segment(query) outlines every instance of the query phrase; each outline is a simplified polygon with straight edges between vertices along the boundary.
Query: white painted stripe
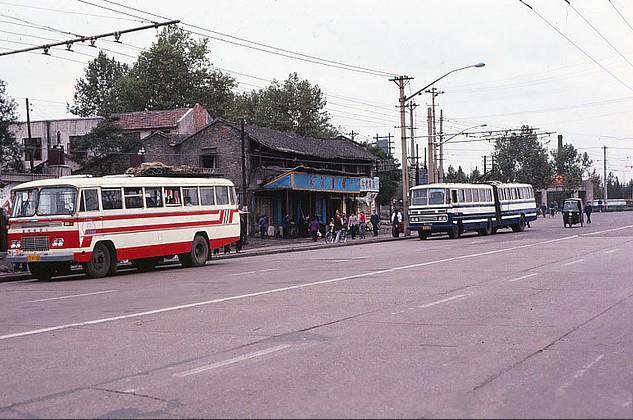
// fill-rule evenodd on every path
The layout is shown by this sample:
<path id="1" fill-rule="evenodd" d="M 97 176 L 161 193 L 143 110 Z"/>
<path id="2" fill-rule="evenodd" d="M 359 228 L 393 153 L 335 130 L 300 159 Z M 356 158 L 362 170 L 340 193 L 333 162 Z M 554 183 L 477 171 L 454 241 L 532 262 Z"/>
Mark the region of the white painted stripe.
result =
<path id="1" fill-rule="evenodd" d="M 539 274 L 540 273 L 533 273 L 509 280 L 507 281 L 510 282 L 514 282 L 525 279 L 532 277 L 533 277 Z"/>
<path id="2" fill-rule="evenodd" d="M 107 290 L 103 291 L 95 292 L 73 295 L 69 295 L 65 296 L 57 297 L 42 299 L 28 301 L 25 303 L 32 303 L 49 301 L 56 300 L 72 298 L 79 297 L 96 295 L 108 293 L 116 292 L 119 290 Z"/>
<path id="3" fill-rule="evenodd" d="M 204 306 L 217 303 L 249 298 L 265 295 L 310 287 L 325 284 L 373 276 L 396 271 L 427 266 L 476 257 L 490 255 L 522 249 L 576 238 L 580 237 L 577 235 L 574 235 L 565 237 L 495 250 L 471 254 L 397 267 L 341 277 L 262 291 L 199 302 L 192 303 L 129 314 L 80 322 L 66 324 L 33 330 L 10 334 L 0 336 L 0 340 L 15 338 L 82 326 L 93 325 L 168 312 Z"/>
<path id="4" fill-rule="evenodd" d="M 566 389 L 570 387 L 575 380 L 583 376 L 588 370 L 602 359 L 603 359 L 604 355 L 605 354 L 599 354 L 595 359 L 585 366 L 577 371 L 575 375 L 573 376 L 571 380 L 570 380 L 560 387 L 558 391 L 559 393 L 566 390 Z"/>
<path id="5" fill-rule="evenodd" d="M 624 226 L 616 228 L 608 229 L 606 230 L 589 233 L 583 234 L 580 236 L 590 236 L 599 234 L 609 232 L 617 231 L 630 228 L 633 227 L 633 225 L 626 225 L 628 226 Z"/>
<path id="6" fill-rule="evenodd" d="M 263 350 L 247 354 L 233 358 L 218 362 L 181 372 L 173 374 L 172 376 L 181 378 L 215 369 L 247 360 L 262 356 L 289 348 L 292 345 L 285 344 Z"/>
<path id="7" fill-rule="evenodd" d="M 576 260 L 566 263 L 562 264 L 562 266 L 568 266 L 572 265 L 585 261 L 585 259 L 581 259 L 583 258 Z"/>
<path id="8" fill-rule="evenodd" d="M 271 269 L 256 270 L 252 271 L 242 272 L 237 273 L 229 274 L 229 276 L 238 276 L 251 274 L 268 272 L 277 271 L 279 271 L 279 269 L 275 268 Z"/>
<path id="9" fill-rule="evenodd" d="M 426 304 L 417 306 L 418 307 L 411 307 L 404 310 L 399 311 L 395 312 L 392 312 L 391 315 L 395 315 L 403 313 L 409 310 L 414 310 L 418 308 L 425 308 L 434 306 L 439 304 L 448 302 L 465 297 L 467 295 L 457 295 L 452 297 L 440 300 Z"/>
<path id="10" fill-rule="evenodd" d="M 614 253 L 620 250 L 618 249 L 620 248 L 615 248 L 604 252 L 604 254 L 609 254 Z"/>

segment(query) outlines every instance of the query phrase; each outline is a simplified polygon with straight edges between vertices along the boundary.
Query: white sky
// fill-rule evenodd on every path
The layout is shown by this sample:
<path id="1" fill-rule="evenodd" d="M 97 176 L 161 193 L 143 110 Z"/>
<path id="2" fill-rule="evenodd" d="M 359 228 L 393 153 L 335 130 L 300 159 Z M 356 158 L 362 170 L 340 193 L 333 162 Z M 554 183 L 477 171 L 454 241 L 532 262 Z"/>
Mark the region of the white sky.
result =
<path id="1" fill-rule="evenodd" d="M 480 124 L 488 124 L 486 129 L 517 128 L 525 123 L 553 133 L 548 147 L 555 148 L 557 134 L 591 156 L 601 174 L 603 161 L 601 145 L 609 145 L 608 168 L 623 180 L 633 178 L 633 66 L 617 54 L 562 0 L 524 0 L 618 78 L 620 82 L 584 55 L 517 0 L 432 0 L 399 2 L 369 1 L 245 0 L 131 1 L 117 0 L 121 3 L 213 30 L 305 54 L 412 77 L 407 93 L 412 93 L 448 71 L 482 61 L 487 64 L 484 68 L 463 70 L 446 77 L 435 85 L 446 93 L 436 98 L 444 112 L 447 134 Z M 210 44 L 214 66 L 233 71 L 242 91 L 269 84 L 252 77 L 285 80 L 291 71 L 319 86 L 326 94 L 334 124 L 361 134 L 355 139 L 365 139 L 378 135 L 398 134 L 397 86 L 387 78 L 308 63 L 211 39 Z M 71 37 L 22 25 L 15 18 L 73 33 L 92 35 L 144 25 L 133 18 L 74 0 L 0 0 L 0 48 L 15 49 L 51 42 L 37 37 L 65 40 Z M 32 99 L 32 120 L 67 117 L 65 102 L 71 101 L 75 82 L 82 75 L 86 63 L 97 51 L 87 46 L 75 46 L 75 53 L 59 49 L 53 55 L 80 62 L 48 57 L 35 52 L 0 57 L 0 78 L 8 83 L 8 93 L 20 103 L 20 117 L 25 118 L 25 97 Z M 571 0 L 573 6 L 601 32 L 628 60 L 633 64 L 633 32 L 607 0 Z M 492 145 L 485 142 L 451 143 L 465 138 L 456 138 L 446 145 L 447 164 L 460 165 L 467 171 L 476 166 L 482 169 L 483 155 L 491 153 Z M 149 47 L 155 36 L 154 29 L 121 37 L 125 45 L 100 41 L 98 45 L 116 52 L 115 58 L 131 64 L 139 48 Z M 611 0 L 613 5 L 633 24 L 633 1 Z M 417 135 L 426 135 L 426 109 L 420 106 L 416 117 Z M 89 2 L 137 15 L 141 14 L 100 0 Z M 431 101 L 426 95 L 417 97 L 421 106 Z M 419 139 L 421 155 L 426 140 Z"/>

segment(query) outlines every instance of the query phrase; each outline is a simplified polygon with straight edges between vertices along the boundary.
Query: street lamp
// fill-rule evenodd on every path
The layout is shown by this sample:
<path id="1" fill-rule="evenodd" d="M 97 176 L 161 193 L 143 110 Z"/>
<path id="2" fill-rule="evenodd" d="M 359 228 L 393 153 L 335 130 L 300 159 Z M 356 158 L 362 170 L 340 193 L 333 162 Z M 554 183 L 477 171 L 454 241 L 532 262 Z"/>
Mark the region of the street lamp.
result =
<path id="1" fill-rule="evenodd" d="M 470 127 L 466 128 L 459 132 L 453 135 L 445 140 L 441 140 L 438 142 L 434 142 L 434 146 L 439 146 L 439 157 L 440 165 L 438 173 L 438 178 L 439 182 L 443 182 L 444 180 L 443 163 L 444 159 L 443 152 L 443 145 L 454 138 L 464 133 L 469 130 L 476 128 L 486 127 L 488 124 L 481 124 Z"/>
<path id="2" fill-rule="evenodd" d="M 409 190 L 406 136 L 406 130 L 405 111 L 406 103 L 414 97 L 420 94 L 425 90 L 443 78 L 455 72 L 470 68 L 480 68 L 486 65 L 482 62 L 476 64 L 463 67 L 452 70 L 446 73 L 417 91 L 413 95 L 405 96 L 405 84 L 412 78 L 405 76 L 401 76 L 390 79 L 390 81 L 394 81 L 398 85 L 399 90 L 401 141 L 401 158 L 402 172 L 401 176 L 402 186 L 403 207 L 404 223 L 404 232 L 405 236 L 409 236 L 408 225 L 408 190 Z M 432 169 L 432 150 L 429 150 L 428 157 L 429 161 L 428 170 Z M 435 138 L 433 138 L 433 143 L 435 142 Z"/>

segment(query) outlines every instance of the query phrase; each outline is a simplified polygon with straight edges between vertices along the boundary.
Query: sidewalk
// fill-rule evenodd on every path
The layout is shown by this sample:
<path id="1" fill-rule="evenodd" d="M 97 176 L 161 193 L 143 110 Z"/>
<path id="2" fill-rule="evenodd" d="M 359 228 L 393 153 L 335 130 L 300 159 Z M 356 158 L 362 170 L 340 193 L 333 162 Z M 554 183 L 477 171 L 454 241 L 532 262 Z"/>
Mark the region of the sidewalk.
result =
<path id="1" fill-rule="evenodd" d="M 360 245 L 368 243 L 372 243 L 404 240 L 418 237 L 416 236 L 403 236 L 402 234 L 397 238 L 391 237 L 390 225 L 383 223 L 377 237 L 373 237 L 373 233 L 368 234 L 365 239 L 361 239 L 357 236 L 355 240 L 348 236 L 347 241 L 343 243 L 327 244 L 322 236 L 314 243 L 311 238 L 296 238 L 290 239 L 249 237 L 241 252 L 237 254 L 233 246 L 230 253 L 224 254 L 222 249 L 216 254 L 212 255 L 212 260 L 217 259 L 237 258 L 244 257 L 310 250 L 323 248 Z M 32 278 L 28 271 L 26 272 L 0 272 L 0 283 L 9 281 L 24 280 Z M 4 265 L 2 257 L 0 254 L 0 266 Z M 168 264 L 172 264 L 171 260 Z"/>

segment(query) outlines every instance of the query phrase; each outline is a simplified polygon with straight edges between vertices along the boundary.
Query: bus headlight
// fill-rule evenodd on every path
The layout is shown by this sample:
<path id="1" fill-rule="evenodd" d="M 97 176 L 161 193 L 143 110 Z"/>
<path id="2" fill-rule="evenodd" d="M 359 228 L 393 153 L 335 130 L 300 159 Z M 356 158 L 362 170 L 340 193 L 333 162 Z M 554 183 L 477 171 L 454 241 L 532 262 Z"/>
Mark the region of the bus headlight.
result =
<path id="1" fill-rule="evenodd" d="M 51 244 L 53 248 L 54 247 L 62 247 L 64 243 L 64 239 L 62 238 L 56 238 L 54 239 L 53 239 Z"/>
<path id="2" fill-rule="evenodd" d="M 21 248 L 21 244 L 20 240 L 12 240 L 11 243 L 10 248 L 13 249 L 19 249 Z"/>
<path id="3" fill-rule="evenodd" d="M 438 217 L 437 215 L 437 220 L 441 222 L 446 222 L 448 220 L 448 216 L 446 215 L 439 215 Z"/>

